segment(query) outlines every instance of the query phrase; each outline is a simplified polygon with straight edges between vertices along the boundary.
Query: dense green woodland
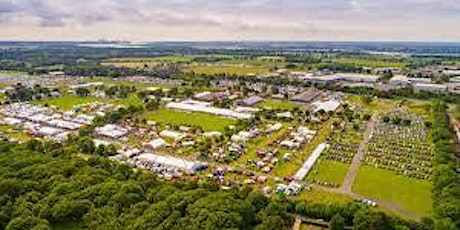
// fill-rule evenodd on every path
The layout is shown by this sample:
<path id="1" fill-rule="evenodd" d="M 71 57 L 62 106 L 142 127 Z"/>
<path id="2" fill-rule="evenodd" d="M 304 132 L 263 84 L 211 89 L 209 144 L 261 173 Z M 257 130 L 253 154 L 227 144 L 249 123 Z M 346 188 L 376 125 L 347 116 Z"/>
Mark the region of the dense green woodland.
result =
<path id="1" fill-rule="evenodd" d="M 450 124 L 446 105 L 442 103 L 435 103 L 433 107 L 432 118 L 434 125 L 432 132 L 432 138 L 434 143 L 435 151 L 433 178 L 433 192 L 434 208 L 436 219 L 437 229 L 460 229 L 460 171 L 459 156 L 456 156 L 454 143 L 455 135 Z"/>
<path id="2" fill-rule="evenodd" d="M 25 229 L 56 229 L 63 224 L 72 224 L 77 229 L 275 229 L 289 229 L 292 225 L 295 214 L 313 218 L 321 218 L 332 221 L 333 226 L 354 225 L 356 229 L 430 229 L 431 222 L 420 224 L 404 221 L 370 209 L 357 203 L 342 206 L 311 204 L 289 200 L 283 197 L 277 197 L 271 200 L 257 191 L 252 191 L 249 187 L 224 191 L 212 182 L 203 182 L 181 181 L 169 182 L 159 181 L 154 174 L 142 171 L 134 172 L 130 167 L 112 162 L 101 157 L 93 156 L 86 158 L 76 156 L 76 146 L 65 147 L 56 144 L 31 142 L 25 145 L 18 145 L 0 141 L 0 229 L 14 230 Z"/>

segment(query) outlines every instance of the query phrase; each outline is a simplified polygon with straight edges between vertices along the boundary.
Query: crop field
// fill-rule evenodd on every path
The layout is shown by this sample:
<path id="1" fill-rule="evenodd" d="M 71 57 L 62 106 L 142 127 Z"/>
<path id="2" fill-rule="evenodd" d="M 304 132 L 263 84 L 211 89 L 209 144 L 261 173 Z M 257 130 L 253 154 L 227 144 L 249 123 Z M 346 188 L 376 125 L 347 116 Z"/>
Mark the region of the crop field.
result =
<path id="1" fill-rule="evenodd" d="M 191 113 L 173 110 L 165 109 L 157 110 L 159 111 L 148 113 L 142 117 L 147 118 L 145 119 L 167 124 L 168 123 L 175 125 L 196 126 L 200 127 L 206 131 L 224 131 L 227 126 L 233 125 L 237 122 L 236 120 L 212 115 L 203 113 Z"/>
<path id="2" fill-rule="evenodd" d="M 119 67 L 134 68 L 136 69 L 148 67 L 147 68 L 163 63 L 185 63 L 190 62 L 194 60 L 194 56 L 163 56 L 159 57 L 137 57 L 117 58 L 109 59 L 103 62 L 102 65 Z"/>
<path id="3" fill-rule="evenodd" d="M 156 57 L 134 57 L 118 58 L 108 59 L 107 62 L 130 62 L 149 63 L 161 63 L 165 62 L 172 63 L 180 63 L 189 62 L 193 60 L 195 56 L 160 56 Z"/>
<path id="4" fill-rule="evenodd" d="M 401 205 L 404 208 L 416 214 L 423 216 L 431 214 L 432 210 L 431 188 L 432 186 L 430 181 L 420 180 L 399 175 L 391 171 L 367 166 L 361 166 L 358 171 L 358 173 L 353 186 L 353 191 L 368 197 L 376 199 L 380 199 L 394 202 Z"/>
<path id="5" fill-rule="evenodd" d="M 375 59 L 371 59 L 351 58 L 338 58 L 330 60 L 334 63 L 351 65 L 363 67 L 378 68 L 392 67 L 397 68 L 401 68 L 406 67 L 407 63 L 403 61 L 393 60 L 389 60 L 381 59 L 383 60 Z"/>
<path id="6" fill-rule="evenodd" d="M 259 74 L 263 73 L 267 73 L 269 72 L 269 68 L 268 67 L 260 66 L 254 66 L 232 65 L 215 65 L 213 66 L 191 66 L 184 68 L 185 73 L 186 72 L 194 72 L 195 74 L 214 75 L 219 74 L 236 75 Z"/>
<path id="7" fill-rule="evenodd" d="M 219 61 L 219 63 L 224 64 L 233 64 L 235 65 L 240 64 L 247 65 L 266 66 L 279 66 L 284 65 L 286 64 L 283 59 L 271 59 L 265 58 L 267 59 L 259 58 L 253 58 L 249 59 L 231 59 Z"/>

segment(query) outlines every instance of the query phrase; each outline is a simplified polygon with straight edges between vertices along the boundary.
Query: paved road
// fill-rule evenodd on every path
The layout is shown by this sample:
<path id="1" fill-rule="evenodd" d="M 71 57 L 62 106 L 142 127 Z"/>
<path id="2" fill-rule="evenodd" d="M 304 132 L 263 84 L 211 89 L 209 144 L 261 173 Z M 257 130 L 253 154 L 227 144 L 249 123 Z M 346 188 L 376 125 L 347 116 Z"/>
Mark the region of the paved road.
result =
<path id="1" fill-rule="evenodd" d="M 352 193 L 352 186 L 354 182 L 355 177 L 360 165 L 361 161 L 364 157 L 365 153 L 367 150 L 367 145 L 370 139 L 371 139 L 372 133 L 374 129 L 376 121 L 378 118 L 377 112 L 376 114 L 375 112 L 368 124 L 364 133 L 364 138 L 359 147 L 358 150 L 353 159 L 344 181 L 339 189 L 342 193 Z"/>

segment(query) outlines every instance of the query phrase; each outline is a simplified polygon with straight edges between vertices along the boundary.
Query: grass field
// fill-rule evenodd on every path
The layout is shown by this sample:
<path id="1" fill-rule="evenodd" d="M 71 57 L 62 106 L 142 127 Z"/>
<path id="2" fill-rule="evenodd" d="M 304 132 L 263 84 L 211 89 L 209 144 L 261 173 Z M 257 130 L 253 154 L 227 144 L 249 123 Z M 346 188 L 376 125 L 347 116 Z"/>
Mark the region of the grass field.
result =
<path id="1" fill-rule="evenodd" d="M 135 69 L 144 68 L 146 64 L 147 66 L 148 67 L 152 67 L 159 64 L 164 63 L 185 63 L 190 62 L 194 60 L 194 56 L 162 56 L 160 57 L 133 57 L 119 58 L 115 58 L 109 59 L 103 62 L 102 65 L 106 65 L 118 67 L 135 68 Z"/>
<path id="2" fill-rule="evenodd" d="M 265 100 L 256 106 L 262 108 L 281 109 L 282 110 L 292 110 L 296 107 L 298 107 L 299 106 L 290 101 L 284 101 L 272 100 L 269 99 Z"/>
<path id="3" fill-rule="evenodd" d="M 430 181 L 425 181 L 408 178 L 390 171 L 367 166 L 361 166 L 356 177 L 353 187 L 353 191 L 365 196 L 378 199 L 390 201 L 400 204 L 404 208 L 412 212 L 421 216 L 426 216 L 431 214 L 432 210 L 431 187 L 432 188 Z"/>
<path id="4" fill-rule="evenodd" d="M 267 73 L 270 71 L 268 67 L 260 66 L 254 66 L 232 65 L 216 65 L 214 66 L 193 66 L 187 67 L 183 69 L 185 72 L 193 72 L 196 74 L 214 75 L 216 74 L 239 75 L 256 74 Z"/>
<path id="5" fill-rule="evenodd" d="M 311 189 L 313 190 L 307 191 L 303 191 L 299 194 L 298 199 L 303 201 L 307 201 L 308 203 L 333 204 L 347 204 L 353 201 L 353 199 L 352 198 L 345 195 L 330 192 L 315 188 Z"/>
<path id="6" fill-rule="evenodd" d="M 139 106 L 143 104 L 143 101 L 138 97 L 136 93 L 132 93 L 134 94 L 130 94 L 128 97 L 119 99 L 108 99 L 110 100 L 109 102 L 120 105 L 123 105 L 128 107 L 131 106 Z"/>
<path id="7" fill-rule="evenodd" d="M 38 102 L 39 103 L 43 105 L 43 104 L 47 104 L 50 106 L 56 106 L 61 109 L 64 110 L 70 110 L 75 106 L 80 104 L 89 103 L 97 101 L 103 101 L 103 99 L 100 99 L 92 97 L 81 97 L 74 95 L 70 94 L 66 94 L 56 98 L 44 99 Z"/>
<path id="8" fill-rule="evenodd" d="M 271 66 L 269 67 L 280 66 L 287 64 L 281 59 L 275 60 L 277 59 L 271 59 L 253 58 L 251 59 L 231 59 L 219 61 L 219 63 L 224 64 L 232 64 L 236 65 L 241 64 L 246 65 L 265 66 Z"/>
<path id="9" fill-rule="evenodd" d="M 225 127 L 232 125 L 234 125 L 237 121 L 233 119 L 225 118 L 208 114 L 202 113 L 191 113 L 173 110 L 165 109 L 160 109 L 160 110 L 143 115 L 144 118 L 162 123 L 170 123 L 176 125 L 197 126 L 201 128 L 206 131 L 224 131 Z"/>
<path id="10" fill-rule="evenodd" d="M 74 106 L 87 103 L 96 102 L 96 101 L 101 102 L 111 103 L 119 105 L 129 106 L 131 105 L 138 106 L 144 103 L 138 98 L 136 94 L 132 94 L 125 98 L 119 99 L 97 98 L 89 96 L 85 97 L 81 97 L 76 95 L 70 94 L 66 94 L 56 98 L 45 99 L 38 102 L 42 105 L 47 104 L 50 106 L 56 106 L 62 110 L 71 110 Z"/>
<path id="11" fill-rule="evenodd" d="M 394 106 L 395 102 L 396 101 L 381 99 L 375 99 L 374 97 L 370 103 L 365 103 L 362 96 L 354 95 L 352 95 L 348 97 L 347 101 L 358 105 L 362 107 L 363 109 L 371 111 L 384 111 L 382 112 L 388 111 Z"/>
<path id="12" fill-rule="evenodd" d="M 27 141 L 31 139 L 32 139 L 32 137 L 26 133 L 21 131 L 15 130 L 13 130 L 10 126 L 6 125 L 0 125 L 0 132 L 2 132 L 7 137 L 16 139 L 20 141 Z"/>
<path id="13" fill-rule="evenodd" d="M 26 72 L 16 71 L 4 70 L 0 70 L 0 76 L 19 76 L 28 75 L 28 73 Z"/>
<path id="14" fill-rule="evenodd" d="M 313 168 L 311 173 L 309 174 L 307 178 L 321 181 L 326 182 L 331 182 L 340 185 L 343 181 L 346 175 L 350 165 L 348 164 L 343 163 L 335 161 L 323 159 L 319 159 Z"/>
<path id="15" fill-rule="evenodd" d="M 311 225 L 303 223 L 300 228 L 300 230 L 327 230 L 328 228 L 321 227 L 313 225 Z"/>

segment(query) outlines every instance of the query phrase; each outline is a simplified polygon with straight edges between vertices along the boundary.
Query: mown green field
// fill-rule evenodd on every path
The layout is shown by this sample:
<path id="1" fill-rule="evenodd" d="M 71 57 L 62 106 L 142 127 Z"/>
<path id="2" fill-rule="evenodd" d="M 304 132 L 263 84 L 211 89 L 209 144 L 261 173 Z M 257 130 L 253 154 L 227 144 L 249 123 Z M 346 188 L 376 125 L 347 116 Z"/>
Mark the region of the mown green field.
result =
<path id="1" fill-rule="evenodd" d="M 116 99 L 102 98 L 90 97 L 92 96 L 82 97 L 71 94 L 66 94 L 56 98 L 44 99 L 38 102 L 38 103 L 43 105 L 47 104 L 50 106 L 56 106 L 62 110 L 71 110 L 74 106 L 82 104 L 90 103 L 95 102 L 103 102 L 117 104 L 117 105 L 132 106 L 130 105 L 137 106 L 142 105 L 143 102 L 138 98 L 136 94 L 132 94 L 125 98 Z"/>
<path id="2" fill-rule="evenodd" d="M 41 105 L 47 104 L 50 106 L 55 106 L 62 110 L 70 110 L 75 106 L 81 104 L 89 103 L 97 101 L 103 101 L 103 99 L 96 98 L 92 97 L 81 97 L 71 94 L 66 94 L 59 97 L 40 100 L 38 103 L 43 104 Z"/>
<path id="3" fill-rule="evenodd" d="M 358 171 L 353 187 L 353 191 L 362 195 L 372 198 L 395 202 L 411 212 L 421 216 L 431 215 L 432 209 L 431 187 L 432 188 L 431 182 L 409 178 L 401 175 L 398 175 L 391 171 L 376 168 L 368 166 L 361 166 Z"/>
<path id="4" fill-rule="evenodd" d="M 306 201 L 310 203 L 331 204 L 329 205 L 338 204 L 344 205 L 353 201 L 353 198 L 340 194 L 326 191 L 316 188 L 312 188 L 312 190 L 308 191 L 305 190 L 300 193 L 298 197 L 299 200 Z"/>
<path id="5" fill-rule="evenodd" d="M 197 126 L 201 128 L 206 131 L 224 131 L 226 127 L 236 124 L 237 120 L 231 119 L 203 113 L 192 113 L 173 110 L 165 109 L 161 109 L 154 112 L 150 112 L 144 115 L 143 114 L 143 118 L 154 121 L 162 123 L 169 123 L 175 125 Z"/>
<path id="6" fill-rule="evenodd" d="M 182 70 L 189 73 L 194 72 L 195 74 L 214 75 L 219 74 L 236 75 L 259 74 L 263 73 L 267 73 L 271 70 L 267 67 L 263 66 L 253 66 L 233 65 L 217 65 L 213 66 L 192 66 L 186 67 Z"/>
<path id="7" fill-rule="evenodd" d="M 299 106 L 294 103 L 295 102 L 287 101 L 282 101 L 266 99 L 264 101 L 257 105 L 257 107 L 262 108 L 280 109 L 283 110 L 292 110 L 297 107 Z"/>
<path id="8" fill-rule="evenodd" d="M 342 183 L 346 175 L 350 165 L 340 162 L 329 160 L 323 159 L 319 159 L 316 163 L 312 170 L 309 174 L 307 178 L 310 179 L 325 182 L 330 182 L 339 185 Z"/>

